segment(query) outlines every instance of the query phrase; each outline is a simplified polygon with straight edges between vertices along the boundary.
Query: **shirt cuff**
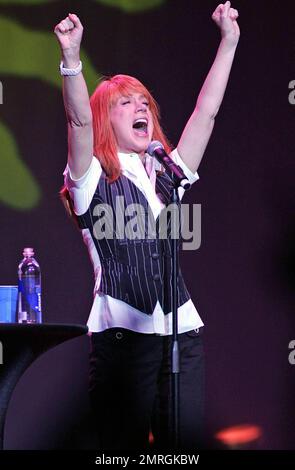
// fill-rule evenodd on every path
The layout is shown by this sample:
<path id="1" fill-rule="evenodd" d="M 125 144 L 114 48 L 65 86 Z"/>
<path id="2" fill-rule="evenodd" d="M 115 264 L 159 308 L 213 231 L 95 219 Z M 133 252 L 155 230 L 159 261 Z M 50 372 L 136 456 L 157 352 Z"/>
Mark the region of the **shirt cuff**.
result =
<path id="1" fill-rule="evenodd" d="M 84 175 L 77 179 L 72 176 L 70 168 L 68 164 L 67 164 L 65 169 L 63 173 L 65 186 L 69 189 L 74 188 L 82 188 L 87 182 L 89 176 L 92 172 L 100 169 L 100 164 L 98 160 L 94 155 L 93 157 L 89 167 L 85 173 L 84 174 Z"/>
<path id="2" fill-rule="evenodd" d="M 185 174 L 190 184 L 192 184 L 198 180 L 199 178 L 199 176 L 197 172 L 193 173 L 187 166 L 182 159 L 179 154 L 177 148 L 175 148 L 171 153 L 170 155 L 174 162 L 181 167 L 181 168 Z"/>

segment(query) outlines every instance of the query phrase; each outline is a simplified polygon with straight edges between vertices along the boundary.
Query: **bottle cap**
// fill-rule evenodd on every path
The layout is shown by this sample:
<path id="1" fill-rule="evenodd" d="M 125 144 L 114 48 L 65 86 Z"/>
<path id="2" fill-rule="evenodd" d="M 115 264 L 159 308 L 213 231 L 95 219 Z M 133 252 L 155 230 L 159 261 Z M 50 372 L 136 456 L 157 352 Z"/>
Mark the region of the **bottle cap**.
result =
<path id="1" fill-rule="evenodd" d="M 34 249 L 32 248 L 27 248 L 29 247 L 25 248 L 24 248 L 23 252 L 23 256 L 26 257 L 30 257 L 34 256 Z"/>

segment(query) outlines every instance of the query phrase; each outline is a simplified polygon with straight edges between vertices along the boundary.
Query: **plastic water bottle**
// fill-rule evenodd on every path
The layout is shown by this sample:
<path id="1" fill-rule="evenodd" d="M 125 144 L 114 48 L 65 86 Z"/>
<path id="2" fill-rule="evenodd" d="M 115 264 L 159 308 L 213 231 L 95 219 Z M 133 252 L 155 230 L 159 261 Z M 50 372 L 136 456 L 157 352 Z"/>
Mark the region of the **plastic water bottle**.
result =
<path id="1" fill-rule="evenodd" d="M 34 257 L 34 248 L 24 248 L 23 255 L 24 257 L 18 267 L 18 289 L 19 293 L 18 302 L 18 323 L 42 323 L 41 302 L 41 274 L 40 267 Z"/>

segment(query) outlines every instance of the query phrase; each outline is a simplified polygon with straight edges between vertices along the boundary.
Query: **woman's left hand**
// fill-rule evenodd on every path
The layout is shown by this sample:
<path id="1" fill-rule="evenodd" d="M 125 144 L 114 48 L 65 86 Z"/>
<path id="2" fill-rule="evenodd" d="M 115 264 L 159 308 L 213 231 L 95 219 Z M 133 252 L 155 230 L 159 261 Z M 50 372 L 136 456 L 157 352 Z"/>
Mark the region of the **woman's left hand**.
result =
<path id="1" fill-rule="evenodd" d="M 222 38 L 226 41 L 229 45 L 236 46 L 239 40 L 240 34 L 240 30 L 237 21 L 239 15 L 237 10 L 231 7 L 231 2 L 226 0 L 225 4 L 219 4 L 218 6 L 212 15 L 212 19 L 217 25 L 220 29 Z"/>

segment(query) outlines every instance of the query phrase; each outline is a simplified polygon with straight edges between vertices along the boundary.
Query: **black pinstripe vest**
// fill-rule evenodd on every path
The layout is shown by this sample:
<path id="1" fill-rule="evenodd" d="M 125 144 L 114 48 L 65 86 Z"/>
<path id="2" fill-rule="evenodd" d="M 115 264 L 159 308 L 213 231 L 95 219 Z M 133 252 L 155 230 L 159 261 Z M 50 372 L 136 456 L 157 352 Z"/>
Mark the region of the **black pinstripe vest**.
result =
<path id="1" fill-rule="evenodd" d="M 165 207 L 155 222 L 147 199 L 137 186 L 123 174 L 113 183 L 108 183 L 103 171 L 90 205 L 86 213 L 78 217 L 80 228 L 88 228 L 91 234 L 102 264 L 102 277 L 99 291 L 121 300 L 150 316 L 153 312 L 157 301 L 159 301 L 165 314 L 171 311 L 172 268 L 171 245 L 171 215 L 169 210 L 166 211 L 167 217 L 167 237 L 160 237 Z M 170 204 L 172 192 L 172 186 L 170 178 L 165 174 L 157 174 L 156 181 L 156 194 L 166 206 Z M 178 307 L 190 299 L 180 269 L 178 275 Z M 136 229 L 140 228 L 141 239 L 132 239 L 124 233 L 129 222 Z M 134 224 L 134 213 L 129 204 L 140 204 L 141 215 Z M 148 220 L 154 221 L 153 231 L 149 230 Z M 107 231 L 107 235 L 101 235 Z"/>

